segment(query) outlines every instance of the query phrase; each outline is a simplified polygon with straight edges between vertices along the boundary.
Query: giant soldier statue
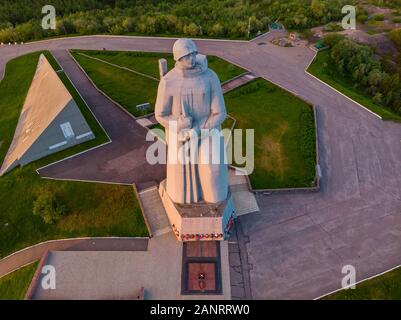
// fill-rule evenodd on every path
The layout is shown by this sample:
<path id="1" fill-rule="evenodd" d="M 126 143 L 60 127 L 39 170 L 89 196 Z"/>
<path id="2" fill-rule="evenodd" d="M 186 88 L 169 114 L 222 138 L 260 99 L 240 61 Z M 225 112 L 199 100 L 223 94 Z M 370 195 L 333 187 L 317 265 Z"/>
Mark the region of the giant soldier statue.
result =
<path id="1" fill-rule="evenodd" d="M 227 115 L 220 82 L 215 72 L 208 68 L 206 56 L 199 54 L 195 43 L 189 39 L 179 39 L 174 43 L 173 50 L 175 67 L 162 77 L 159 85 L 155 110 L 155 116 L 157 120 L 166 130 L 166 140 L 168 144 L 166 191 L 173 202 L 179 204 L 189 204 L 200 203 L 215 204 L 226 200 L 228 193 L 228 172 L 225 157 L 224 139 L 221 134 L 221 125 Z"/>

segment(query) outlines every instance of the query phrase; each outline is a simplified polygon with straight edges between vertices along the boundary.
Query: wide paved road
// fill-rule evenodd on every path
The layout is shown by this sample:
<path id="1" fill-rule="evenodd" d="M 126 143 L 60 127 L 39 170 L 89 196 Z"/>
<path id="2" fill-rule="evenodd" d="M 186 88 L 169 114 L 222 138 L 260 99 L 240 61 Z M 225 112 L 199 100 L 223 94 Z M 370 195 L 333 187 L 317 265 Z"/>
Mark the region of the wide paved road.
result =
<path id="1" fill-rule="evenodd" d="M 317 105 L 319 128 L 320 157 L 323 175 L 322 190 L 316 194 L 302 194 L 258 196 L 261 213 L 241 217 L 241 224 L 250 241 L 246 246 L 251 267 L 250 277 L 253 298 L 261 299 L 272 298 L 299 298 L 310 299 L 341 287 L 342 267 L 348 264 L 355 265 L 357 280 L 376 274 L 401 263 L 401 124 L 382 121 L 323 84 L 306 74 L 304 70 L 313 57 L 313 52 L 305 48 L 281 48 L 268 43 L 269 35 L 250 42 L 203 40 L 197 42 L 200 52 L 219 56 L 244 67 L 256 74 L 274 82 Z M 158 51 L 163 52 L 171 51 L 173 40 L 169 39 L 100 36 L 60 39 L 17 46 L 0 47 L 0 71 L 9 59 L 21 54 L 38 50 L 49 49 L 54 51 L 72 48 Z"/>

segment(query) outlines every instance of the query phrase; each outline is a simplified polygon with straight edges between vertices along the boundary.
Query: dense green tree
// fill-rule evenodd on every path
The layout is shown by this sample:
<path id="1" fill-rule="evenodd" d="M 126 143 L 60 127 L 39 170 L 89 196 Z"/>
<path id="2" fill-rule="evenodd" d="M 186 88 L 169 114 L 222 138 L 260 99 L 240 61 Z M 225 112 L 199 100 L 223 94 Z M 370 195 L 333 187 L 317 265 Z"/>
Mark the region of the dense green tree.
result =
<path id="1" fill-rule="evenodd" d="M 209 34 L 212 36 L 219 37 L 224 35 L 225 31 L 224 26 L 219 23 L 215 23 L 209 31 Z"/>
<path id="2" fill-rule="evenodd" d="M 400 50 L 401 48 L 401 28 L 397 29 L 395 29 L 391 31 L 388 35 L 391 40 L 397 45 Z"/>
<path id="3" fill-rule="evenodd" d="M 343 35 L 335 33 L 330 33 L 332 34 L 326 34 L 323 39 L 324 42 L 327 46 L 332 47 L 336 45 L 337 43 L 345 38 Z"/>
<path id="4" fill-rule="evenodd" d="M 185 25 L 183 29 L 184 34 L 188 35 L 193 37 L 198 35 L 199 33 L 199 27 L 193 22 L 188 25 Z"/>
<path id="5" fill-rule="evenodd" d="M 312 0 L 311 5 L 311 10 L 314 16 L 319 18 L 323 16 L 324 14 L 325 9 L 325 5 L 324 5 L 323 1 L 319 0 Z"/>
<path id="6" fill-rule="evenodd" d="M 43 190 L 38 196 L 33 205 L 33 214 L 41 217 L 45 223 L 49 224 L 53 224 L 63 217 L 68 211 L 66 206 L 61 202 L 59 198 L 56 197 L 56 195 L 49 191 Z"/>
<path id="7" fill-rule="evenodd" d="M 372 49 L 365 45 L 359 44 L 349 39 L 331 38 L 333 44 L 330 55 L 331 61 L 339 73 L 343 76 L 347 78 L 351 76 L 355 84 L 372 96 L 373 101 L 379 104 L 387 106 L 391 108 L 395 111 L 401 113 L 401 86 L 400 75 L 396 73 L 390 74 L 384 71 L 382 66 L 379 61 L 375 58 Z"/>
<path id="8" fill-rule="evenodd" d="M 284 1 L 270 0 L 121 0 L 104 0 L 100 1 L 90 0 L 52 0 L 51 4 L 55 6 L 57 14 L 57 30 L 53 31 L 49 30 L 38 32 L 37 27 L 42 19 L 41 8 L 50 1 L 44 0 L 19 0 L 12 2 L 5 0 L 0 0 L 0 29 L 3 42 L 19 39 L 23 41 L 33 40 L 48 36 L 69 34 L 73 33 L 86 34 L 103 32 L 117 34 L 132 32 L 144 34 L 184 34 L 192 36 L 202 35 L 216 37 L 247 38 L 249 25 L 250 37 L 267 30 L 269 22 L 279 20 L 288 28 L 304 29 L 342 18 L 341 7 L 346 3 L 353 2 L 358 0 L 288 0 Z M 29 25 L 25 25 L 20 31 L 11 28 L 25 23 L 31 23 L 32 31 L 27 30 Z"/>

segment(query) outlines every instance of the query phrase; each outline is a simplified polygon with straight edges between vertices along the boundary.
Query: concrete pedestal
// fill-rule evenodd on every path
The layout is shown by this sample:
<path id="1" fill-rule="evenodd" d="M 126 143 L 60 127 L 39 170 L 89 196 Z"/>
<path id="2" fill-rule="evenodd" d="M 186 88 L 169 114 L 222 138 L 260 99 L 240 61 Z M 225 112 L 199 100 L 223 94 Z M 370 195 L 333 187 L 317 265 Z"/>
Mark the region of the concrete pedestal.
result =
<path id="1" fill-rule="evenodd" d="M 167 193 L 165 187 L 166 181 L 164 180 L 159 187 L 159 192 L 162 202 L 167 214 L 170 224 L 177 239 L 181 241 L 218 240 L 223 240 L 227 239 L 235 218 L 236 214 L 231 192 L 228 193 L 227 199 L 217 204 L 203 203 L 198 203 L 187 205 L 178 204 L 173 202 Z"/>

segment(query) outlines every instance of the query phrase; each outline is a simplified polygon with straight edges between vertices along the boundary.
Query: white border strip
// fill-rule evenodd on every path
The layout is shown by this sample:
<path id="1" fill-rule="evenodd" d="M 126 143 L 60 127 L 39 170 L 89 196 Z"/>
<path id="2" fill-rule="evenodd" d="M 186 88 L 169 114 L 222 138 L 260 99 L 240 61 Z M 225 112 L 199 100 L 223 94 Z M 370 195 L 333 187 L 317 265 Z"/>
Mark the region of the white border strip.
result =
<path id="1" fill-rule="evenodd" d="M 248 75 L 252 75 L 256 76 L 249 71 L 244 69 L 245 68 L 240 68 L 245 70 L 246 71 L 234 77 L 223 82 L 221 82 L 221 87 L 226 84 L 231 82 L 242 77 L 246 77 Z M 218 58 L 222 60 L 226 60 L 221 58 L 219 58 L 221 57 L 215 56 Z"/>
<path id="2" fill-rule="evenodd" d="M 66 238 L 50 240 L 45 241 L 26 247 L 0 259 L 0 263 L 13 256 L 36 247 L 44 245 L 50 243 L 65 241 L 88 240 L 111 240 L 115 239 L 128 240 L 133 240 L 137 239 L 148 240 L 151 238 L 147 237 L 125 237 L 111 236 L 109 237 L 84 237 Z M 17 270 L 24 266 L 22 266 L 17 269 L 13 271 Z M 26 264 L 25 265 L 25 266 L 29 264 L 32 264 L 30 263 Z M 68 250 L 64 250 L 62 251 L 66 251 Z"/>
<path id="3" fill-rule="evenodd" d="M 77 54 L 96 61 L 115 67 L 123 70 L 128 71 L 133 73 L 150 79 L 155 81 L 159 82 L 159 79 L 147 74 L 145 74 L 130 68 L 121 66 L 107 61 L 102 59 L 91 56 L 81 52 L 80 53 L 78 49 L 76 52 Z M 97 51 L 101 51 L 99 50 L 94 50 Z"/>
<path id="4" fill-rule="evenodd" d="M 76 179 L 72 178 L 58 178 L 54 177 L 40 176 L 40 178 L 49 180 L 64 181 L 84 182 L 91 183 L 108 184 L 115 185 L 128 186 L 132 186 L 132 183 L 116 182 L 109 181 L 95 180 Z M 64 159 L 60 161 L 63 161 L 67 159 Z M 87 150 L 90 151 L 90 150 L 91 149 Z"/>
<path id="5" fill-rule="evenodd" d="M 308 64 L 305 69 L 305 72 L 309 73 L 307 71 L 316 58 L 318 53 L 319 52 L 310 48 L 308 49 L 311 49 L 314 53 L 314 55 Z"/>
<path id="6" fill-rule="evenodd" d="M 269 34 L 270 32 L 271 34 L 271 30 L 269 29 L 268 31 L 258 36 L 254 37 L 255 38 L 248 40 L 251 41 L 257 41 L 258 39 L 263 37 Z"/>
<path id="7" fill-rule="evenodd" d="M 92 135 L 94 133 L 91 131 L 84 133 L 80 135 L 76 136 L 76 140 L 79 140 L 88 136 Z"/>
<path id="8" fill-rule="evenodd" d="M 361 104 L 357 102 L 348 96 L 344 94 L 338 90 L 322 80 L 310 73 L 308 70 L 310 66 L 314 61 L 318 53 L 317 51 L 315 54 L 315 55 L 305 70 L 305 73 L 322 83 L 338 93 L 349 100 L 357 105 L 362 108 L 374 115 L 380 119 L 383 120 L 383 118 L 379 115 L 369 109 Z"/>
<path id="9" fill-rule="evenodd" d="M 19 267 L 18 268 L 11 271 L 7 273 L 0 277 L 0 279 L 1 279 L 21 269 L 38 261 L 38 263 L 40 259 L 33 261 L 25 264 Z"/>
<path id="10" fill-rule="evenodd" d="M 62 142 L 49 146 L 49 150 L 52 150 L 65 145 L 67 144 L 67 141 L 62 141 Z"/>
<path id="11" fill-rule="evenodd" d="M 113 141 L 109 141 L 104 143 L 93 147 L 82 151 L 72 155 L 66 157 L 56 161 L 48 164 L 36 169 L 36 172 L 40 175 L 38 171 L 39 171 L 50 166 L 61 162 L 72 158 L 85 153 L 101 147 L 106 145 L 112 142 Z M 60 179 L 54 179 L 57 180 L 62 180 Z M 41 177 L 43 178 L 42 175 Z M 66 180 L 68 180 L 67 178 Z"/>
<path id="12" fill-rule="evenodd" d="M 401 267 L 401 264 L 387 270 L 380 273 L 376 274 L 372 276 L 361 280 L 344 288 L 340 288 L 330 292 L 322 295 L 313 299 L 314 300 L 318 300 L 322 298 L 340 291 L 347 290 L 347 288 L 355 285 L 355 286 L 364 282 L 375 278 L 379 276 L 383 275 L 396 269 Z M 354 289 L 350 289 L 348 290 L 352 290 Z"/>

